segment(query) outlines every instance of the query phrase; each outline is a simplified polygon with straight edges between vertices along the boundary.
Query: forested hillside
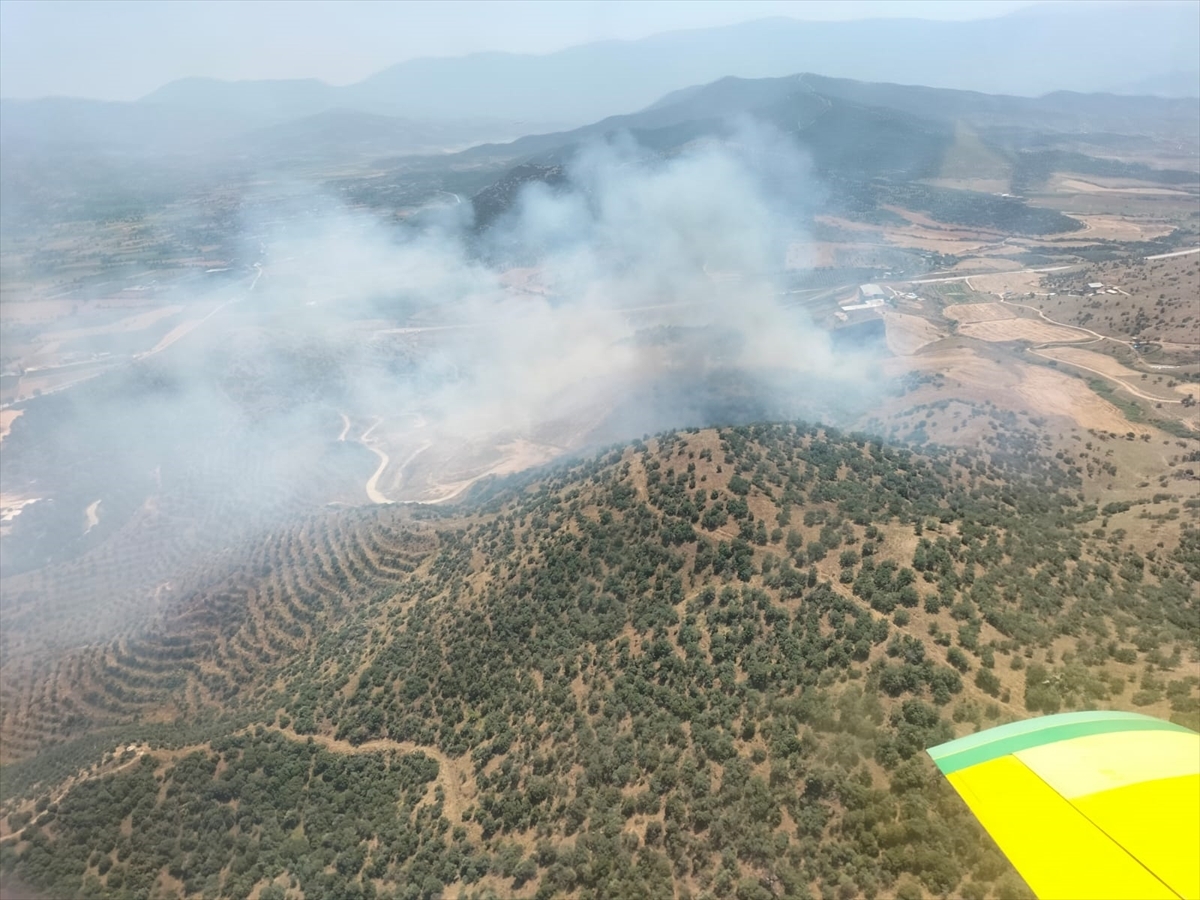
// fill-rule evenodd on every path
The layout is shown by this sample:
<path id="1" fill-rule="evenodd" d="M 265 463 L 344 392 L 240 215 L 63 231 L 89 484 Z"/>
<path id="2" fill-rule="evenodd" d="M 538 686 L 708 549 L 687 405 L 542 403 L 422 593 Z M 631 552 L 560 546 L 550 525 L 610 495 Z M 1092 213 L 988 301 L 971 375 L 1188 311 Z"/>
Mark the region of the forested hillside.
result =
<path id="1" fill-rule="evenodd" d="M 1024 895 L 1026 888 L 921 750 L 953 736 L 1033 714 L 1085 707 L 1136 708 L 1197 727 L 1199 538 L 1193 500 L 1159 547 L 1139 550 L 1083 495 L 1076 470 L 1049 455 L 1042 435 L 1012 428 L 974 452 L 928 448 L 919 452 L 803 423 L 675 432 L 485 488 L 460 510 L 400 507 L 327 513 L 247 547 L 222 584 L 187 598 L 141 635 L 30 667 L 4 685 L 3 736 L 27 758 L 4 767 L 1 870 L 55 896 L 298 898 L 482 896 L 833 898 Z"/>

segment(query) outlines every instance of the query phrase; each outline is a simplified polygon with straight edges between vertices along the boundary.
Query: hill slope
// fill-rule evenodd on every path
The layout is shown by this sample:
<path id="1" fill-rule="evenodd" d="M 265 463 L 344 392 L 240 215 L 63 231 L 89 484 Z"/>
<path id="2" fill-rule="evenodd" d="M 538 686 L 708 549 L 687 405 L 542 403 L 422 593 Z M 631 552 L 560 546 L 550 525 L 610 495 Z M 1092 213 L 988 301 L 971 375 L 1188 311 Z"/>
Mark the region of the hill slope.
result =
<path id="1" fill-rule="evenodd" d="M 990 723 L 1063 708 L 1130 705 L 1195 723 L 1197 679 L 1179 676 L 1184 657 L 1194 661 L 1198 533 L 1184 523 L 1176 544 L 1145 554 L 1097 525 L 1101 511 L 1081 503 L 1074 469 L 1041 455 L 1042 438 L 1009 422 L 981 452 L 914 451 L 803 424 L 678 432 L 484 490 L 466 510 L 381 509 L 320 516 L 247 549 L 220 585 L 191 595 L 141 636 L 4 673 L 4 744 L 32 757 L 5 768 L 0 866 L 20 879 L 58 893 L 163 891 L 216 896 L 429 896 L 491 891 L 514 896 L 786 896 L 935 893 L 982 897 L 993 882 L 1005 897 L 1023 889 L 1015 875 L 919 750 Z"/>

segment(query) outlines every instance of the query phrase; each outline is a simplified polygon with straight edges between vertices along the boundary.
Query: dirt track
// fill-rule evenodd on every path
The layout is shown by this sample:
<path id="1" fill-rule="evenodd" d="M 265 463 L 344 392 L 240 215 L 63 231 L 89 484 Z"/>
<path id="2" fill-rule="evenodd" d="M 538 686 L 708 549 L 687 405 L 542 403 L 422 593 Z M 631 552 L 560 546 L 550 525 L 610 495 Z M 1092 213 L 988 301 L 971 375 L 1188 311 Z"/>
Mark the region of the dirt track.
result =
<path id="1" fill-rule="evenodd" d="M 455 823 L 462 822 L 462 811 L 475 800 L 477 793 L 474 775 L 469 757 L 459 760 L 452 759 L 434 747 L 385 739 L 372 740 L 356 745 L 324 735 L 312 735 L 313 742 L 331 752 L 345 754 L 379 753 L 391 751 L 408 754 L 420 752 L 435 760 L 440 767 L 436 783 L 441 785 L 445 794 L 444 811 L 450 821 Z M 302 743 L 308 740 L 307 736 L 298 735 L 294 731 L 271 726 L 270 730 L 276 731 L 290 740 Z"/>
<path id="2" fill-rule="evenodd" d="M 1171 399 L 1161 394 L 1147 393 L 1129 382 L 1141 379 L 1142 374 L 1123 365 L 1110 357 L 1097 352 L 1074 347 L 1035 348 L 1031 352 L 1041 357 L 1056 360 L 1107 378 L 1115 382 L 1130 393 L 1143 399 L 1157 402 L 1174 404 L 1181 403 L 1181 399 Z M 1163 388 L 1164 395 L 1170 389 Z"/>
<path id="3" fill-rule="evenodd" d="M 383 420 L 378 418 L 361 436 L 359 440 L 368 449 L 379 457 L 381 463 L 366 483 L 365 490 L 368 497 L 372 502 L 379 504 L 388 504 L 393 502 L 378 490 L 378 482 L 390 462 L 388 454 L 378 447 L 367 442 L 370 434 Z"/>

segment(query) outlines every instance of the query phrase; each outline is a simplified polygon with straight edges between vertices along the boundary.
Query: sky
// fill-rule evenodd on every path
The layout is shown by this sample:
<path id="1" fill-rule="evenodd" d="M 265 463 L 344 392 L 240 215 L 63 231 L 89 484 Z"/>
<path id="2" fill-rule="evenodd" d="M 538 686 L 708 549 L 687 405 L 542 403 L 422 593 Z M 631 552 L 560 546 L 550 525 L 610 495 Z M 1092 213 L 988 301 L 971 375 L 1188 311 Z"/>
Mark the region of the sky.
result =
<path id="1" fill-rule="evenodd" d="M 349 84 L 396 63 L 412 58 L 453 56 L 482 51 L 546 53 L 599 39 L 636 39 L 664 31 L 725 25 L 773 16 L 815 20 L 879 18 L 976 19 L 1003 15 L 1034 4 L 1033 0 L 741 0 L 554 0 L 410 0 L 401 3 L 378 0 L 202 0 L 82 0 L 0 0 L 0 96 L 15 98 L 68 96 L 107 100 L 134 100 L 177 78 L 200 76 L 230 80 L 316 78 L 337 85 Z"/>

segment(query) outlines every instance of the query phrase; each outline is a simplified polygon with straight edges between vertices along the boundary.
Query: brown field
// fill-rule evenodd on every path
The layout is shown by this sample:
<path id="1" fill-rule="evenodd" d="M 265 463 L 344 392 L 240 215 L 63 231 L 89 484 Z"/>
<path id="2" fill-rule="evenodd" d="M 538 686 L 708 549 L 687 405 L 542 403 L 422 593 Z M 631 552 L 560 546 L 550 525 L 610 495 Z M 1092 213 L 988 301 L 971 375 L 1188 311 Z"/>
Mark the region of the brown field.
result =
<path id="1" fill-rule="evenodd" d="M 35 371 L 21 376 L 14 397 L 17 401 L 30 399 L 40 394 L 50 393 L 88 380 L 109 369 L 112 364 L 102 362 L 90 365 L 72 366 L 66 368 Z"/>
<path id="2" fill-rule="evenodd" d="M 1082 380 L 1042 367 L 1028 366 L 1023 368 L 1021 380 L 1015 390 L 1032 407 L 1043 413 L 1068 417 L 1084 428 L 1119 433 L 1152 434 L 1151 430 L 1144 426 L 1129 422 L 1119 408 L 1095 394 Z"/>
<path id="3" fill-rule="evenodd" d="M 942 312 L 946 318 L 958 322 L 962 325 L 966 325 L 1015 318 L 1015 312 L 997 303 L 974 303 L 972 304 L 956 304 L 945 307 Z"/>
<path id="4" fill-rule="evenodd" d="M 64 300 L 36 300 L 38 301 L 6 302 L 0 305 L 0 320 L 11 324 L 24 323 L 50 322 L 69 316 L 80 305 L 78 301 Z"/>
<path id="5" fill-rule="evenodd" d="M 1109 379 L 1137 398 L 1155 403 L 1166 412 L 1187 421 L 1193 416 L 1180 407 L 1180 399 L 1176 393 L 1182 386 L 1185 395 L 1191 390 L 1195 396 L 1195 385 L 1188 385 L 1172 387 L 1162 384 L 1162 375 L 1151 378 L 1146 374 L 1135 371 L 1121 364 L 1118 360 L 1099 352 L 1070 347 L 1057 347 L 1034 351 L 1039 356 L 1064 362 L 1087 372 L 1100 375 Z"/>
<path id="6" fill-rule="evenodd" d="M 1114 179 L 1094 178 L 1088 181 L 1079 176 L 1063 174 L 1055 177 L 1049 186 L 1051 190 L 1062 193 L 1119 194 L 1129 194 L 1147 196 L 1171 196 L 1188 197 L 1193 196 L 1190 192 L 1168 188 L 1149 182 L 1140 182 L 1128 179 Z"/>
<path id="7" fill-rule="evenodd" d="M 1044 343 L 1062 341 L 1075 341 L 1092 339 L 1092 335 L 1073 329 L 1059 326 L 1035 319 L 1011 318 L 1007 319 L 969 323 L 960 326 L 959 333 L 984 341 L 993 342 L 1026 341 L 1034 343 Z"/>
<path id="8" fill-rule="evenodd" d="M 1085 224 L 1083 235 L 1088 238 L 1121 241 L 1143 241 L 1150 240 L 1170 234 L 1173 229 L 1172 225 L 1158 221 L 1136 220 L 1130 217 L 1110 215 L 1081 215 L 1073 216 Z"/>
<path id="9" fill-rule="evenodd" d="M 182 312 L 183 306 L 165 306 L 131 315 L 109 324 L 100 326 L 76 328 L 43 332 L 43 337 L 48 340 L 63 341 L 108 334 L 125 333 L 143 330 L 160 320 Z"/>
<path id="10" fill-rule="evenodd" d="M 1153 383 L 1147 381 L 1145 372 L 1137 372 L 1105 354 L 1076 347 L 1051 347 L 1040 351 L 1040 355 L 1065 362 L 1121 382 L 1128 382 L 1136 385 L 1141 384 L 1141 390 L 1152 392 Z M 1164 388 L 1159 391 L 1163 398 L 1169 398 L 1172 390 L 1187 391 L 1187 385 L 1176 385 L 1174 389 Z"/>
<path id="11" fill-rule="evenodd" d="M 1117 380 L 1135 380 L 1140 378 L 1141 374 L 1123 365 L 1108 355 L 1091 350 L 1087 350 L 1075 347 L 1055 347 L 1042 350 L 1041 355 L 1062 361 L 1072 363 Z"/>
<path id="12" fill-rule="evenodd" d="M 1084 380 L 1039 365 L 987 358 L 966 347 L 958 347 L 939 352 L 889 360 L 883 366 L 885 373 L 898 375 L 905 371 L 936 373 L 945 376 L 946 384 L 935 395 L 941 398 L 959 397 L 972 404 L 989 401 L 1002 408 L 1033 414 L 1061 417 L 1071 421 L 1081 428 L 1123 434 L 1131 431 L 1139 435 L 1153 433 L 1149 428 L 1129 422 L 1119 408 L 1092 391 Z M 969 443 L 969 432 L 955 436 Z"/>
<path id="13" fill-rule="evenodd" d="M 996 294 L 1004 294 L 1033 293 L 1039 289 L 1042 277 L 1040 273 L 1025 271 L 1012 271 L 993 274 L 974 275 L 970 277 L 969 284 L 975 291 Z"/>
<path id="14" fill-rule="evenodd" d="M 24 413 L 23 409 L 14 410 L 10 408 L 5 410 L 0 410 L 0 441 L 9 434 L 13 423 Z"/>
<path id="15" fill-rule="evenodd" d="M 886 340 L 890 351 L 897 356 L 910 356 L 922 348 L 947 336 L 946 332 L 938 328 L 933 322 L 921 317 L 888 311 L 885 315 Z"/>
<path id="16" fill-rule="evenodd" d="M 883 363 L 884 371 L 890 374 L 897 374 L 908 370 L 940 373 L 966 387 L 989 389 L 994 388 L 1004 389 L 1013 387 L 1019 379 L 1013 372 L 1013 367 L 981 356 L 969 348 L 961 345 L 934 353 L 919 355 L 905 359 L 888 360 Z"/>

